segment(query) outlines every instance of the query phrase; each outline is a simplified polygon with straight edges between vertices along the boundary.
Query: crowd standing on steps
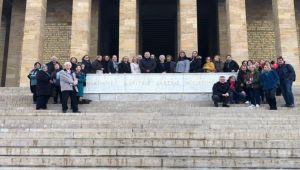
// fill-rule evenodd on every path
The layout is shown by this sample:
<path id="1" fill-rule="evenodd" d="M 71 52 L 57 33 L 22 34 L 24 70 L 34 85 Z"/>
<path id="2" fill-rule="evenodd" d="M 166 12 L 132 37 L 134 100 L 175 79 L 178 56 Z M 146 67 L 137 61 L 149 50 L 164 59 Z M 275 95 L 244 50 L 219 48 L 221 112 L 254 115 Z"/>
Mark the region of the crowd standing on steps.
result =
<path id="1" fill-rule="evenodd" d="M 282 106 L 291 108 L 295 107 L 295 105 L 292 87 L 295 80 L 296 76 L 293 66 L 285 62 L 284 57 L 278 57 L 276 61 L 269 61 L 263 60 L 256 62 L 250 60 L 241 62 L 241 66 L 235 61 L 231 55 L 227 55 L 223 61 L 221 55 L 203 57 L 199 56 L 197 51 L 192 52 L 189 58 L 184 51 L 180 51 L 178 57 L 174 57 L 170 55 L 159 55 L 156 59 L 156 56 L 147 51 L 142 55 L 133 56 L 131 61 L 128 56 L 121 57 L 120 63 L 117 55 L 107 56 L 98 55 L 92 62 L 88 55 L 83 56 L 80 61 L 75 57 L 71 57 L 69 62 L 64 63 L 62 67 L 57 56 L 52 56 L 50 62 L 43 65 L 37 61 L 34 65 L 28 76 L 30 80 L 30 89 L 33 95 L 33 101 L 36 105 L 36 110 L 46 109 L 50 97 L 53 97 L 53 104 L 62 104 L 62 111 L 65 113 L 68 109 L 67 103 L 69 98 L 71 99 L 71 108 L 73 112 L 79 113 L 78 104 L 87 104 L 92 101 L 84 99 L 84 88 L 86 85 L 86 74 L 131 74 L 154 73 L 160 74 L 177 73 L 215 73 L 226 72 L 235 74 L 227 79 L 222 76 L 217 83 L 215 83 L 212 89 L 213 93 L 212 98 L 215 107 L 219 107 L 219 102 L 224 107 L 230 107 L 230 104 L 249 104 L 249 108 L 259 108 L 261 104 L 268 103 L 271 110 L 277 110 L 277 105 L 276 96 L 282 95 L 286 104 Z"/>

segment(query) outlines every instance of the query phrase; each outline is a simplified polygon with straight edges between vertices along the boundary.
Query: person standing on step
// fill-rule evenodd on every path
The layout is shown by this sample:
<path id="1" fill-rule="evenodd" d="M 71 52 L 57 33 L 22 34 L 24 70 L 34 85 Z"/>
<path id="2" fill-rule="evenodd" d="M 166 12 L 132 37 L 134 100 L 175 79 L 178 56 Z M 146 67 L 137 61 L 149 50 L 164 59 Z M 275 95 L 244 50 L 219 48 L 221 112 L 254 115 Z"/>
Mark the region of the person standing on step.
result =
<path id="1" fill-rule="evenodd" d="M 176 67 L 176 73 L 189 73 L 190 69 L 190 61 L 186 55 L 187 54 L 183 51 L 180 51 L 178 61 Z"/>
<path id="2" fill-rule="evenodd" d="M 29 75 L 27 76 L 30 80 L 30 89 L 33 95 L 33 103 L 36 104 L 37 99 L 37 95 L 36 90 L 37 82 L 36 77 L 37 73 L 41 67 L 41 64 L 38 62 L 37 61 L 34 65 L 34 69 L 30 71 Z"/>
<path id="3" fill-rule="evenodd" d="M 77 58 L 73 57 L 71 57 L 70 61 L 72 65 L 71 70 L 74 72 L 75 71 L 78 64 L 78 62 Z"/>
<path id="4" fill-rule="evenodd" d="M 213 59 L 213 62 L 215 66 L 216 72 L 223 72 L 224 67 L 224 63 L 221 61 L 220 55 L 215 55 Z"/>
<path id="5" fill-rule="evenodd" d="M 260 106 L 260 79 L 259 81 L 260 74 L 258 70 L 257 70 L 255 65 L 250 65 L 248 69 L 248 71 L 246 77 L 244 81 L 245 81 L 246 87 L 248 90 L 249 95 L 251 104 L 249 107 L 252 108 L 257 107 L 255 108 L 259 108 Z"/>
<path id="6" fill-rule="evenodd" d="M 159 61 L 157 62 L 156 73 L 166 73 L 167 69 L 166 71 L 166 64 L 165 66 L 166 62 L 165 63 L 166 60 L 165 55 L 160 55 L 159 57 Z"/>
<path id="7" fill-rule="evenodd" d="M 139 65 L 139 59 L 135 56 L 132 57 L 132 62 L 130 64 L 131 68 L 131 72 L 137 74 L 137 73 L 141 73 L 141 71 Z"/>
<path id="8" fill-rule="evenodd" d="M 148 51 L 144 53 L 144 57 L 143 59 L 139 61 L 139 65 L 142 73 L 155 73 L 156 66 L 156 62 L 155 59 L 151 59 L 150 56 L 151 55 L 149 51 Z"/>
<path id="9" fill-rule="evenodd" d="M 119 69 L 119 73 L 122 73 L 120 74 L 125 73 L 131 73 L 131 68 L 130 64 L 129 59 L 126 55 L 124 58 L 123 56 L 121 63 L 118 65 Z"/>
<path id="10" fill-rule="evenodd" d="M 266 99 L 270 107 L 270 110 L 277 110 L 276 93 L 277 88 L 279 85 L 279 77 L 276 71 L 272 69 L 270 64 L 268 63 L 267 62 L 264 66 L 264 67 L 260 76 L 260 83 L 263 90 L 265 94 Z"/>
<path id="11" fill-rule="evenodd" d="M 38 71 L 36 76 L 37 84 L 36 89 L 37 95 L 36 110 L 45 109 L 47 109 L 47 105 L 49 98 L 51 94 L 51 77 L 49 73 L 48 74 L 48 69 L 46 65 L 42 65 L 41 69 Z"/>
<path id="12" fill-rule="evenodd" d="M 119 72 L 118 64 L 119 66 L 117 55 L 113 55 L 111 60 L 108 64 L 108 73 L 111 74 L 115 74 Z"/>
<path id="13" fill-rule="evenodd" d="M 51 61 L 45 65 L 47 65 L 49 75 L 51 75 L 54 70 L 54 67 L 57 62 L 58 62 L 58 58 L 56 56 L 52 56 L 51 59 Z"/>
<path id="14" fill-rule="evenodd" d="M 92 64 L 93 72 L 97 74 L 103 74 L 103 70 L 104 70 L 102 63 L 103 58 L 100 54 L 99 57 L 98 55 L 96 59 Z"/>
<path id="15" fill-rule="evenodd" d="M 74 72 L 71 71 L 72 64 L 70 62 L 66 62 L 64 65 L 65 69 L 60 72 L 60 83 L 62 94 L 62 109 L 63 113 L 66 113 L 68 109 L 68 99 L 70 96 L 71 100 L 71 107 L 73 111 L 73 113 L 80 113 L 78 109 L 77 93 L 78 91 L 77 84 L 78 86 L 78 81 Z"/>
<path id="16" fill-rule="evenodd" d="M 82 59 L 82 64 L 84 65 L 84 69 L 82 71 L 86 74 L 92 73 L 92 69 L 93 70 L 91 62 L 88 55 L 85 55 Z"/>
<path id="17" fill-rule="evenodd" d="M 229 107 L 228 103 L 229 101 L 229 96 L 230 98 L 229 91 L 230 89 L 228 83 L 227 84 L 225 76 L 220 76 L 219 81 L 220 82 L 215 83 L 212 90 L 213 90 L 213 94 L 212 98 L 215 107 L 218 107 L 218 103 L 221 102 L 223 103 L 223 107 Z"/>
<path id="18" fill-rule="evenodd" d="M 227 55 L 226 60 L 224 64 L 224 66 L 223 71 L 226 72 L 237 72 L 239 68 L 239 66 L 236 61 L 232 60 L 232 56 L 231 55 Z"/>
<path id="19" fill-rule="evenodd" d="M 295 107 L 294 102 L 294 97 L 292 89 L 293 83 L 296 79 L 296 74 L 292 65 L 290 64 L 286 64 L 286 63 L 283 58 L 284 57 L 278 57 L 277 60 L 279 66 L 277 71 L 279 76 L 281 92 L 284 98 L 285 102 L 286 102 L 285 107 Z"/>
<path id="20" fill-rule="evenodd" d="M 103 67 L 103 72 L 104 74 L 108 74 L 109 73 L 108 69 L 108 65 L 110 61 L 111 61 L 110 56 L 107 55 L 103 58 L 105 59 L 101 61 L 103 62 L 101 62 Z"/>
<path id="21" fill-rule="evenodd" d="M 195 50 L 192 54 L 192 59 L 190 63 L 190 71 L 188 72 L 193 73 L 199 73 L 203 72 L 202 65 L 203 65 L 202 61 L 202 57 L 198 55 L 198 52 L 196 51 Z"/>
<path id="22" fill-rule="evenodd" d="M 176 67 L 176 62 L 174 61 L 173 60 L 171 55 L 167 55 L 166 57 L 166 61 L 165 66 L 167 74 L 168 73 L 175 73 Z"/>
<path id="23" fill-rule="evenodd" d="M 54 100 L 54 104 L 57 104 L 58 102 L 58 98 L 60 99 L 60 103 L 62 102 L 62 98 L 60 84 L 60 71 L 62 70 L 62 66 L 58 63 L 55 64 L 55 69 L 52 74 L 51 77 L 52 85 L 54 94 L 53 95 Z"/>
<path id="24" fill-rule="evenodd" d="M 77 96 L 77 100 L 79 104 L 82 104 L 83 103 L 81 99 L 84 95 L 84 86 L 86 82 L 86 76 L 82 71 L 82 67 L 78 65 L 76 68 L 75 75 L 76 75 L 76 79 L 78 80 L 77 88 L 78 88 Z"/>

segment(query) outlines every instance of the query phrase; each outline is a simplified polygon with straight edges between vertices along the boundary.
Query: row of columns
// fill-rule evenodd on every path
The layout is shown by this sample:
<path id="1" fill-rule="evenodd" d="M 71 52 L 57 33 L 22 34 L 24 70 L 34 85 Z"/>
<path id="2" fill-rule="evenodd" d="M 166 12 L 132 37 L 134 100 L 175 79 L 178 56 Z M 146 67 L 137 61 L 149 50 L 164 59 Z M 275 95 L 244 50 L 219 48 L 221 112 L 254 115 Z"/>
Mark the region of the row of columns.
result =
<path id="1" fill-rule="evenodd" d="M 47 0 L 27 0 L 26 5 L 26 9 L 24 31 L 21 60 L 20 82 L 20 86 L 28 86 L 28 80 L 26 77 L 28 73 L 32 68 L 33 63 L 41 60 L 43 45 L 44 28 L 46 19 Z M 274 15 L 276 23 L 277 41 L 277 55 L 285 56 L 288 63 L 293 63 L 298 73 L 300 73 L 299 51 L 297 38 L 297 34 L 295 13 L 294 0 L 272 0 Z M 226 0 L 226 6 L 229 53 L 233 55 L 238 62 L 249 59 L 248 48 L 247 32 L 246 9 L 245 0 Z M 92 0 L 73 0 L 72 27 L 71 50 L 71 56 L 82 56 L 90 53 L 91 27 L 91 18 Z M 120 0 L 119 51 L 119 56 L 132 56 L 138 54 L 138 11 L 137 0 Z M 184 50 L 189 54 L 194 50 L 198 49 L 197 7 L 197 0 L 179 0 L 179 26 L 179 38 L 178 43 L 180 49 Z M 0 0 L 1 8 L 4 0 Z"/>

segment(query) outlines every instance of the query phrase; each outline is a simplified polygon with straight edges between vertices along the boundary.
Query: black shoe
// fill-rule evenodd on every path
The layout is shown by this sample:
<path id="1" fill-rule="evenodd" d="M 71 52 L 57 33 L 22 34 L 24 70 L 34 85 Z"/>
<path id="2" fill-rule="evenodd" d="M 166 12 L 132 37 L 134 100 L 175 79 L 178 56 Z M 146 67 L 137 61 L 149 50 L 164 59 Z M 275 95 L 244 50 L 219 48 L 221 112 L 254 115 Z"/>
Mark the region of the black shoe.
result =
<path id="1" fill-rule="evenodd" d="M 67 113 L 67 110 L 63 110 L 63 113 Z"/>
<path id="2" fill-rule="evenodd" d="M 226 107 L 231 107 L 227 104 L 224 104 L 221 106 Z"/>
<path id="3" fill-rule="evenodd" d="M 54 102 L 53 104 L 58 104 L 58 102 Z"/>
<path id="4" fill-rule="evenodd" d="M 36 108 L 36 110 L 40 110 L 42 108 Z"/>
<path id="5" fill-rule="evenodd" d="M 79 111 L 73 111 L 73 113 L 82 113 Z"/>
<path id="6" fill-rule="evenodd" d="M 285 107 L 294 108 L 295 106 L 293 103 L 292 105 L 288 105 Z"/>
<path id="7" fill-rule="evenodd" d="M 271 110 L 278 110 L 277 107 L 273 107 L 271 108 L 269 109 Z"/>
<path id="8" fill-rule="evenodd" d="M 215 108 L 216 107 L 219 107 L 218 103 L 214 103 Z"/>

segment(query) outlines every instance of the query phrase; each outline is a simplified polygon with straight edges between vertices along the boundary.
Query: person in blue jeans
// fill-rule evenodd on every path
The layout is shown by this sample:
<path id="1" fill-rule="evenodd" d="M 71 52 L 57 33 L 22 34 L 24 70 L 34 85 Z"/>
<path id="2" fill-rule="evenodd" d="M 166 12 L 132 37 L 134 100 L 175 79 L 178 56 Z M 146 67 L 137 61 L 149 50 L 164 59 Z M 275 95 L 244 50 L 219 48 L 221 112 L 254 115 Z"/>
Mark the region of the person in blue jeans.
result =
<path id="1" fill-rule="evenodd" d="M 259 108 L 260 106 L 261 101 L 260 100 L 260 89 L 259 91 L 260 86 L 260 82 L 259 77 L 260 79 L 260 74 L 258 70 L 257 70 L 255 65 L 251 65 L 248 67 L 248 71 L 244 81 L 245 81 L 246 87 L 248 90 L 249 95 L 251 103 L 250 108 L 255 108 L 253 107 Z"/>
<path id="2" fill-rule="evenodd" d="M 277 62 L 279 66 L 277 71 L 280 81 L 280 86 L 282 94 L 286 103 L 284 106 L 287 107 L 295 107 L 294 102 L 294 96 L 292 90 L 293 83 L 296 79 L 296 75 L 293 66 L 290 64 L 286 64 L 283 57 L 281 56 L 277 58 Z"/>
<path id="3" fill-rule="evenodd" d="M 279 79 L 278 75 L 276 71 L 272 69 L 270 63 L 266 63 L 263 68 L 262 72 L 260 76 L 260 81 L 261 87 L 264 92 L 266 99 L 270 107 L 270 110 L 277 110 L 276 93 L 279 83 Z"/>

